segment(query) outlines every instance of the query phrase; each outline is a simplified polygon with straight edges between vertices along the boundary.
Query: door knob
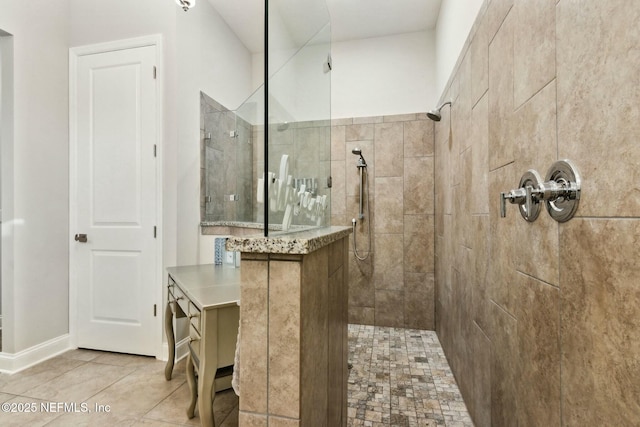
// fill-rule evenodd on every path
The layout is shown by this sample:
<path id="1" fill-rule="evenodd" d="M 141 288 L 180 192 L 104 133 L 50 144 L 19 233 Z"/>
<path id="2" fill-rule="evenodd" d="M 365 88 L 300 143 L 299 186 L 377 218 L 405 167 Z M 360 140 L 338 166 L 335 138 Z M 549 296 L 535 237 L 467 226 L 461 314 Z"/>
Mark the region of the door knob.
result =
<path id="1" fill-rule="evenodd" d="M 74 238 L 76 242 L 85 243 L 87 242 L 87 234 L 76 234 Z"/>

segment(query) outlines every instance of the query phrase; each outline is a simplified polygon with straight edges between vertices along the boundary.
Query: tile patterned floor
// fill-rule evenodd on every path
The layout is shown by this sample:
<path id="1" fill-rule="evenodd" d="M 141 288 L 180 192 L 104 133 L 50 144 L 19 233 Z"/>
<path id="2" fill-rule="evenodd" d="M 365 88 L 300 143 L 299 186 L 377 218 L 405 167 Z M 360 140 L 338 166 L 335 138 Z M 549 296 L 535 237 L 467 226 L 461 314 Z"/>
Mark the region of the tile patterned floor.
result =
<path id="1" fill-rule="evenodd" d="M 350 360 L 353 365 L 349 378 L 348 425 L 373 427 L 384 426 L 438 426 L 465 427 L 473 425 L 435 332 L 431 331 L 366 326 L 361 325 L 349 325 L 349 338 Z"/>
<path id="2" fill-rule="evenodd" d="M 171 382 L 164 379 L 164 363 L 152 358 L 84 350 L 72 350 L 12 376 L 0 374 L 0 426 L 13 426 L 199 426 L 199 418 L 187 419 L 185 412 L 189 397 L 185 374 L 184 360 L 177 364 Z M 355 325 L 349 325 L 350 359 L 354 365 L 349 377 L 349 426 L 473 426 L 467 412 L 437 338 L 434 332 Z M 213 407 L 219 427 L 236 427 L 238 423 L 238 400 L 232 390 L 217 394 Z M 109 404 L 109 412 L 96 410 Z M 7 413 L 6 408 L 20 411 Z M 90 409 L 91 413 L 83 412 L 84 408 Z"/>

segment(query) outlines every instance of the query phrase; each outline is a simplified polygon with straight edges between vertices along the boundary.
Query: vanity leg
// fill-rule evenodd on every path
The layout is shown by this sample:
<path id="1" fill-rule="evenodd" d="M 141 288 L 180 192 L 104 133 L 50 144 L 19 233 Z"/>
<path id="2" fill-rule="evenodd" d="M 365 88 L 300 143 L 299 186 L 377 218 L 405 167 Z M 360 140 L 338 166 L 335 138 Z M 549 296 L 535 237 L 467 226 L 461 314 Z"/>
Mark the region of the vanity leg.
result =
<path id="1" fill-rule="evenodd" d="M 186 373 L 187 383 L 190 391 L 191 399 L 189 406 L 187 410 L 187 415 L 190 420 L 194 417 L 195 409 L 197 401 L 197 386 L 195 373 L 195 369 L 193 364 L 193 360 L 190 350 L 187 356 L 186 369 Z"/>
<path id="2" fill-rule="evenodd" d="M 165 313 L 165 330 L 168 344 L 168 348 L 169 352 L 168 360 L 165 367 L 165 377 L 167 381 L 171 380 L 175 359 L 175 340 L 173 326 L 173 312 L 171 308 L 171 303 L 167 302 Z"/>
<path id="3" fill-rule="evenodd" d="M 215 420 L 213 412 L 213 399 L 215 398 L 214 385 L 215 376 L 218 365 L 217 349 L 218 333 L 218 310 L 207 310 L 203 312 L 203 336 L 207 336 L 207 341 L 201 344 L 201 349 L 198 372 L 198 404 L 199 414 L 202 426 L 215 426 Z"/>

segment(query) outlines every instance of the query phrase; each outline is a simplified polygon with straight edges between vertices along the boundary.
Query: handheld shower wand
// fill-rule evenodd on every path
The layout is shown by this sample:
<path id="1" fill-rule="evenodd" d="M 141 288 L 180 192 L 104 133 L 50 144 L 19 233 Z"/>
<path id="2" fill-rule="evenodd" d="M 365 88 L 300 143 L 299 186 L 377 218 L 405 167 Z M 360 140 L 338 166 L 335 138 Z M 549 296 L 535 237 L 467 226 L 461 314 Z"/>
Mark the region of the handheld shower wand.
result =
<path id="1" fill-rule="evenodd" d="M 363 220 L 365 219 L 363 207 L 364 191 L 365 182 L 367 187 L 367 213 L 370 214 L 369 207 L 368 173 L 366 172 L 367 164 L 362 154 L 362 149 L 355 147 L 357 148 L 352 149 L 352 153 L 359 156 L 357 163 L 357 167 L 359 171 L 360 178 L 359 199 L 359 212 L 358 219 Z M 360 256 L 357 251 L 356 236 L 356 226 L 357 222 L 356 218 L 352 218 L 353 238 L 353 245 L 354 253 L 357 259 L 362 261 L 368 258 L 371 248 L 371 225 L 370 221 L 367 221 L 369 241 L 369 249 L 364 257 Z"/>
<path id="2" fill-rule="evenodd" d="M 359 210 L 359 219 L 364 219 L 363 206 L 363 186 L 364 182 L 363 180 L 364 174 L 364 170 L 367 166 L 365 159 L 362 155 L 362 150 L 357 147 L 352 149 L 352 153 L 359 156 L 357 167 L 359 171 L 360 177 L 360 189 Z"/>

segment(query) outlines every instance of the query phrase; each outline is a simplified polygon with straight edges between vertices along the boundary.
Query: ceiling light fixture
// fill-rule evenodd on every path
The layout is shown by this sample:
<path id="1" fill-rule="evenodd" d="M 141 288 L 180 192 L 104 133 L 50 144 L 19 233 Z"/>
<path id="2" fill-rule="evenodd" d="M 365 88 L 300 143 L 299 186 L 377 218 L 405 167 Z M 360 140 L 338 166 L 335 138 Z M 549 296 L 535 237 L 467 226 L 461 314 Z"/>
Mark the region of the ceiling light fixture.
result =
<path id="1" fill-rule="evenodd" d="M 191 8 L 195 6 L 196 0 L 175 0 L 178 5 L 182 7 L 185 12 L 189 10 Z"/>

